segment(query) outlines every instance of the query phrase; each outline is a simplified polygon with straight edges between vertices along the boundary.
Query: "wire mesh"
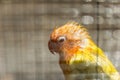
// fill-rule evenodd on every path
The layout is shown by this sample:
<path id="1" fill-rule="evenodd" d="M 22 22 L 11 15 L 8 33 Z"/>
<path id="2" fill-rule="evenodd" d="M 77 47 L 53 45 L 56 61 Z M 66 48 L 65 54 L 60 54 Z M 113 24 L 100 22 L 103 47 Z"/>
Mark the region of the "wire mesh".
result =
<path id="1" fill-rule="evenodd" d="M 48 46 L 49 34 L 55 26 L 59 26 L 64 24 L 71 20 L 73 20 L 79 22 L 79 23 L 84 25 L 89 30 L 90 34 L 97 45 L 98 45 L 103 49 L 105 53 L 115 66 L 120 73 L 120 66 L 119 62 L 120 58 L 120 34 L 120 1 L 118 0 L 0 0 L 0 54 L 0 80 L 64 80 L 64 77 L 58 63 L 58 55 L 53 55 L 49 53 Z"/>

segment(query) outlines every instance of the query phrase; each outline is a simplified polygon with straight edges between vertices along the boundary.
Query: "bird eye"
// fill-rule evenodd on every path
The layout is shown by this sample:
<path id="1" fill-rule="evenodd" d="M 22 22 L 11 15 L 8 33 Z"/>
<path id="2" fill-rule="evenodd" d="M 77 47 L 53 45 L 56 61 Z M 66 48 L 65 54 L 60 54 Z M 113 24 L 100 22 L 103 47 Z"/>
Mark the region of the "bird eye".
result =
<path id="1" fill-rule="evenodd" d="M 57 41 L 60 42 L 64 42 L 66 39 L 66 37 L 64 36 L 62 36 L 58 38 Z"/>

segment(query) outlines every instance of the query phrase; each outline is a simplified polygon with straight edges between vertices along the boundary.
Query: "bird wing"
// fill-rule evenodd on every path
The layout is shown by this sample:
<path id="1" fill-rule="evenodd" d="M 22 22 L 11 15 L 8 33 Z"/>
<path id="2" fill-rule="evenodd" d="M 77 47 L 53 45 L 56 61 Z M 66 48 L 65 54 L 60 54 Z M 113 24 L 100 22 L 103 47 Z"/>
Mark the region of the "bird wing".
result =
<path id="1" fill-rule="evenodd" d="M 81 79 L 79 80 L 83 79 L 81 80 L 87 79 L 91 79 L 89 80 L 93 79 L 108 80 L 120 80 L 119 75 L 119 74 L 112 64 L 108 59 L 103 53 L 101 49 L 98 48 L 98 51 L 95 53 L 91 54 L 91 53 L 86 51 L 86 53 L 82 53 L 78 51 L 78 53 L 73 56 L 70 61 L 70 66 L 73 74 L 77 79 L 77 80 Z M 100 54 L 95 54 L 98 53 Z"/>

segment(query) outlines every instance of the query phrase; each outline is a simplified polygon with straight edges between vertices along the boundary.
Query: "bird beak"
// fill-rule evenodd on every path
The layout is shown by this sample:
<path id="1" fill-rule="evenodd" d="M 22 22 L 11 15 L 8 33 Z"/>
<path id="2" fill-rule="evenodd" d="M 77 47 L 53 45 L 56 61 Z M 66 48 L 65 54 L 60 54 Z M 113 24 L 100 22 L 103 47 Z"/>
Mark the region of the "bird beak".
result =
<path id="1" fill-rule="evenodd" d="M 49 40 L 48 45 L 48 47 L 51 53 L 54 54 L 55 54 L 54 47 L 53 43 L 54 44 L 51 40 Z"/>

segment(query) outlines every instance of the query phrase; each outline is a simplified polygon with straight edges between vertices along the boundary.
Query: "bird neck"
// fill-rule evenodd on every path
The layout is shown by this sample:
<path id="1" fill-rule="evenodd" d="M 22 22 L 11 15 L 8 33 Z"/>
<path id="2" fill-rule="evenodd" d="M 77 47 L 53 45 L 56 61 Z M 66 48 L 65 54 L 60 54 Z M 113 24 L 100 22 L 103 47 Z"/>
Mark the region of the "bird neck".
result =
<path id="1" fill-rule="evenodd" d="M 79 49 L 76 48 L 72 48 L 74 49 L 67 49 L 69 50 L 65 49 L 64 52 L 59 54 L 60 57 L 60 61 L 67 64 L 67 62 L 68 64 L 70 60 L 74 55 L 77 51 Z"/>

